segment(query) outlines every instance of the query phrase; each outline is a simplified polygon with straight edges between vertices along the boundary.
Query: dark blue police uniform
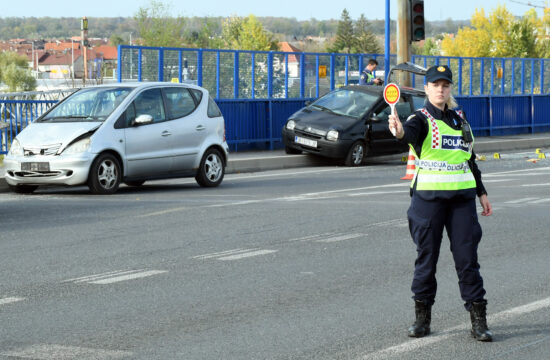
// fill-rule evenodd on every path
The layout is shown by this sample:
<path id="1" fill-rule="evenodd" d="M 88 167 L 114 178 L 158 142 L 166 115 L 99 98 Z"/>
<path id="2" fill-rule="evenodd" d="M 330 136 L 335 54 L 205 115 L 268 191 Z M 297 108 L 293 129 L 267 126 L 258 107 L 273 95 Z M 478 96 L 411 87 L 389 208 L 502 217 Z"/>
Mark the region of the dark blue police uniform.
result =
<path id="1" fill-rule="evenodd" d="M 482 233 L 476 210 L 475 196 L 484 196 L 486 192 L 481 179 L 481 173 L 476 164 L 473 149 L 473 135 L 463 113 L 448 109 L 446 104 L 443 111 L 428 101 L 424 109 L 418 110 L 403 124 L 403 136 L 401 140 L 411 145 L 418 158 L 415 174 L 411 186 L 411 205 L 407 212 L 410 232 L 417 249 L 414 276 L 411 288 L 414 294 L 416 322 L 407 330 L 410 337 L 421 337 L 430 334 L 431 308 L 435 301 L 437 289 L 436 270 L 444 229 L 447 230 L 458 279 L 461 296 L 465 303 L 465 308 L 469 311 L 472 324 L 471 333 L 478 341 L 492 341 L 492 335 L 487 326 L 485 291 L 480 273 L 477 252 Z M 426 70 L 426 81 L 431 84 L 441 80 L 452 83 L 452 73 L 449 67 L 436 65 Z M 490 208 L 489 202 L 485 198 L 482 206 Z"/>
<path id="2" fill-rule="evenodd" d="M 459 281 L 459 288 L 467 310 L 471 307 L 472 302 L 482 301 L 485 293 L 477 259 L 477 249 L 482 233 L 477 217 L 475 199 L 476 195 L 480 196 L 487 193 L 481 180 L 481 173 L 475 161 L 474 152 L 468 162 L 476 181 L 476 188 L 459 190 L 450 192 L 440 191 L 416 191 L 416 182 L 411 188 L 411 203 L 408 213 L 410 231 L 417 248 L 418 255 L 415 264 L 414 278 L 411 289 L 414 294 L 413 298 L 433 305 L 437 290 L 436 267 L 442 241 L 443 229 L 446 228 L 451 244 L 451 248 Z M 418 111 L 413 116 L 403 124 L 405 135 L 402 141 L 413 145 L 417 156 L 421 156 L 422 144 L 428 133 L 427 118 L 422 112 Z M 460 129 L 463 121 L 456 112 L 448 109 L 442 111 L 431 104 L 427 102 L 426 109 L 434 118 L 443 120 L 446 124 L 455 129 Z"/>

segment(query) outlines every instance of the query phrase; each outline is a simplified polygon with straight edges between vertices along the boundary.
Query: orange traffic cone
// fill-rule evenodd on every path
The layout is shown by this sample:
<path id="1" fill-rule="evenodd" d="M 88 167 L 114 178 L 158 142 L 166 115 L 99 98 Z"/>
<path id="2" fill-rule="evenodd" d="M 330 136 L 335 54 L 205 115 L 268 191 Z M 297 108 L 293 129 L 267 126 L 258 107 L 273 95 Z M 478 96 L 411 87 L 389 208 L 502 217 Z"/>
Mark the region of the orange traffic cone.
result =
<path id="1" fill-rule="evenodd" d="M 415 168 L 415 161 L 416 159 L 414 154 L 410 148 L 407 163 L 406 172 L 405 176 L 400 179 L 402 180 L 411 180 L 414 178 Z"/>

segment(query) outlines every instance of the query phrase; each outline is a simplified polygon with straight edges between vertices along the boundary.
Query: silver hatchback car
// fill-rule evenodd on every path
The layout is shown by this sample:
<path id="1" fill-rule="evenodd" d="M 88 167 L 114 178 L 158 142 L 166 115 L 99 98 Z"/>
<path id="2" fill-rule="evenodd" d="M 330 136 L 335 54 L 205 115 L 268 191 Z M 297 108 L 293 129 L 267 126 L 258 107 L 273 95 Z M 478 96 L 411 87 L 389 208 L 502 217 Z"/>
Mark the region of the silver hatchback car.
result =
<path id="1" fill-rule="evenodd" d="M 200 186 L 211 187 L 219 185 L 223 179 L 228 156 L 224 119 L 219 109 L 206 90 L 198 86 L 169 83 L 122 83 L 84 88 L 67 97 L 25 128 L 13 141 L 8 154 L 4 160 L 6 181 L 13 191 L 20 193 L 32 193 L 39 185 L 76 185 L 87 184 L 93 194 L 111 194 L 116 192 L 121 181 L 131 186 L 140 186 L 147 180 L 180 177 L 194 177 Z"/>

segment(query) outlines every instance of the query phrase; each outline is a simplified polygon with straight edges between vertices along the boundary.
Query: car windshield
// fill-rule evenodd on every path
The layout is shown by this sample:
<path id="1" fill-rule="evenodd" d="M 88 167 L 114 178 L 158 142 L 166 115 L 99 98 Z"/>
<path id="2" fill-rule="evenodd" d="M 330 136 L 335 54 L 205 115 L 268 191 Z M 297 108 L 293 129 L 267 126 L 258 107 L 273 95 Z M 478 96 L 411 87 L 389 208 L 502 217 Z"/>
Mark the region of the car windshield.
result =
<path id="1" fill-rule="evenodd" d="M 105 120 L 133 89 L 128 87 L 102 87 L 100 88 L 90 88 L 81 90 L 75 93 L 58 105 L 38 121 L 41 122 L 58 122 L 97 121 L 101 122 Z"/>
<path id="2" fill-rule="evenodd" d="M 338 90 L 329 93 L 312 103 L 310 106 L 320 110 L 340 115 L 348 116 L 356 118 L 361 118 L 371 106 L 375 103 L 378 98 L 378 96 L 373 95 L 359 91 L 357 91 L 346 89 Z"/>

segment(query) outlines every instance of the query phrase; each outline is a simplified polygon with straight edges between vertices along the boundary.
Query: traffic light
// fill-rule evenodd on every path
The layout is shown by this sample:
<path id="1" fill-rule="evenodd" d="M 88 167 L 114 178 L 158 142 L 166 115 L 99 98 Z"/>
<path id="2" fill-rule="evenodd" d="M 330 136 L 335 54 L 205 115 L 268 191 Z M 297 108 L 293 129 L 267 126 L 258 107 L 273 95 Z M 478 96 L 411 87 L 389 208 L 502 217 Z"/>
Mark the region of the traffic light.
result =
<path id="1" fill-rule="evenodd" d="M 424 9 L 424 0 L 410 0 L 410 12 L 411 34 L 411 41 L 419 41 L 425 39 L 425 32 Z"/>

